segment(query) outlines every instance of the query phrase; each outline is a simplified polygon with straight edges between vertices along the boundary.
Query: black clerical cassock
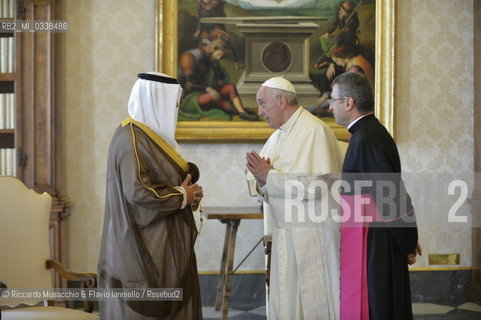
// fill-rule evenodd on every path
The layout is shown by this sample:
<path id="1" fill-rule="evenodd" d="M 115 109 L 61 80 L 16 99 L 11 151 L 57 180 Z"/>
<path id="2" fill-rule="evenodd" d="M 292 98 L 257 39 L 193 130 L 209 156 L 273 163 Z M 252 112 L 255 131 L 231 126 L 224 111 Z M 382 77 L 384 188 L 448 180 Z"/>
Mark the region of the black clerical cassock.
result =
<path id="1" fill-rule="evenodd" d="M 358 120 L 349 129 L 352 135 L 343 166 L 343 178 L 347 183 L 342 194 L 343 218 L 350 217 L 341 226 L 341 320 L 381 320 L 394 319 L 405 320 L 412 319 L 412 313 L 407 256 L 415 250 L 418 238 L 414 212 L 409 195 L 406 192 L 400 176 L 401 172 L 400 160 L 397 148 L 391 136 L 374 116 L 370 114 Z M 371 222 L 359 220 L 363 217 L 369 217 Z"/>

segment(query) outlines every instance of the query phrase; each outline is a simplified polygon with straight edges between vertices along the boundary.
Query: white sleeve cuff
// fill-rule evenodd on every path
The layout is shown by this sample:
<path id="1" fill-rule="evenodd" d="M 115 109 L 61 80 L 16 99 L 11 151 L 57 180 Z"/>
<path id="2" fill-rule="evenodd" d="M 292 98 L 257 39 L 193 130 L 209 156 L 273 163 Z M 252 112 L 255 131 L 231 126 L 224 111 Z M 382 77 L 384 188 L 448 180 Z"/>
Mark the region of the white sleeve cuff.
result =
<path id="1" fill-rule="evenodd" d="M 184 209 L 186 207 L 187 203 L 187 193 L 184 187 L 178 186 L 173 188 L 175 189 L 182 193 L 183 197 L 183 201 L 182 201 L 180 209 Z"/>
<path id="2" fill-rule="evenodd" d="M 256 190 L 257 192 L 260 196 L 264 197 L 266 190 L 266 188 L 267 184 L 264 184 L 261 188 L 257 182 L 256 184 Z"/>

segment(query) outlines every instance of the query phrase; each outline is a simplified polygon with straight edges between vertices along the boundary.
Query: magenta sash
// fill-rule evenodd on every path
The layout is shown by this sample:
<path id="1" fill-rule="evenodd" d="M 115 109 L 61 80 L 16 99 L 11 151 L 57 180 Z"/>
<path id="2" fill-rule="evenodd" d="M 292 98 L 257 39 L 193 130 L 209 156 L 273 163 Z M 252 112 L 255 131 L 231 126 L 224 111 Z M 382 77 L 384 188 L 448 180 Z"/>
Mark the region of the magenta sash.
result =
<path id="1" fill-rule="evenodd" d="M 340 275 L 340 320 L 369 320 L 369 306 L 368 293 L 367 270 L 367 242 L 369 222 L 380 220 L 378 215 L 376 206 L 370 194 L 362 195 L 343 195 L 341 198 L 341 209 L 342 215 L 341 230 Z"/>

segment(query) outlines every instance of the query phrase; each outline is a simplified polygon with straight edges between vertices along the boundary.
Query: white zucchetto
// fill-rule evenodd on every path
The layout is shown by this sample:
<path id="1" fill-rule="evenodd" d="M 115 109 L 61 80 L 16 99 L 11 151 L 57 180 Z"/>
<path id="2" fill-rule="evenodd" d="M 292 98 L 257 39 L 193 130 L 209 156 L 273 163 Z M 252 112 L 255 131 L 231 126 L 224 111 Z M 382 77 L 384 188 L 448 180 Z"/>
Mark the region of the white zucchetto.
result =
<path id="1" fill-rule="evenodd" d="M 290 81 L 284 78 L 284 76 L 279 76 L 281 77 L 274 77 L 267 80 L 261 85 L 264 86 L 277 89 L 278 89 L 294 93 L 296 93 L 295 89 L 294 87 Z"/>

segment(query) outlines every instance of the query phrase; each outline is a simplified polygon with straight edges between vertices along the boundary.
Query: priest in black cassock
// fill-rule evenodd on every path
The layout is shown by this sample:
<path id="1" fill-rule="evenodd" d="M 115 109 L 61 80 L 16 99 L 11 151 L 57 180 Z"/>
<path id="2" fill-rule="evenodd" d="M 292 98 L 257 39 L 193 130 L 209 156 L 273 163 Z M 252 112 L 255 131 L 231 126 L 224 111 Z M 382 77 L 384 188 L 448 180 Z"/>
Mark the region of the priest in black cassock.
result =
<path id="1" fill-rule="evenodd" d="M 372 86 L 367 78 L 360 73 L 348 72 L 337 77 L 333 82 L 330 106 L 337 123 L 347 127 L 351 135 L 343 166 L 343 178 L 349 186 L 342 191 L 341 212 L 351 218 L 341 224 L 341 301 L 340 320 L 412 320 L 411 294 L 410 290 L 408 265 L 415 262 L 416 255 L 421 253 L 413 207 L 401 179 L 401 163 L 396 145 L 390 134 L 374 115 L 374 98 Z M 372 220 L 368 221 L 357 219 L 362 216 Z M 386 190 L 385 186 L 395 186 Z"/>

